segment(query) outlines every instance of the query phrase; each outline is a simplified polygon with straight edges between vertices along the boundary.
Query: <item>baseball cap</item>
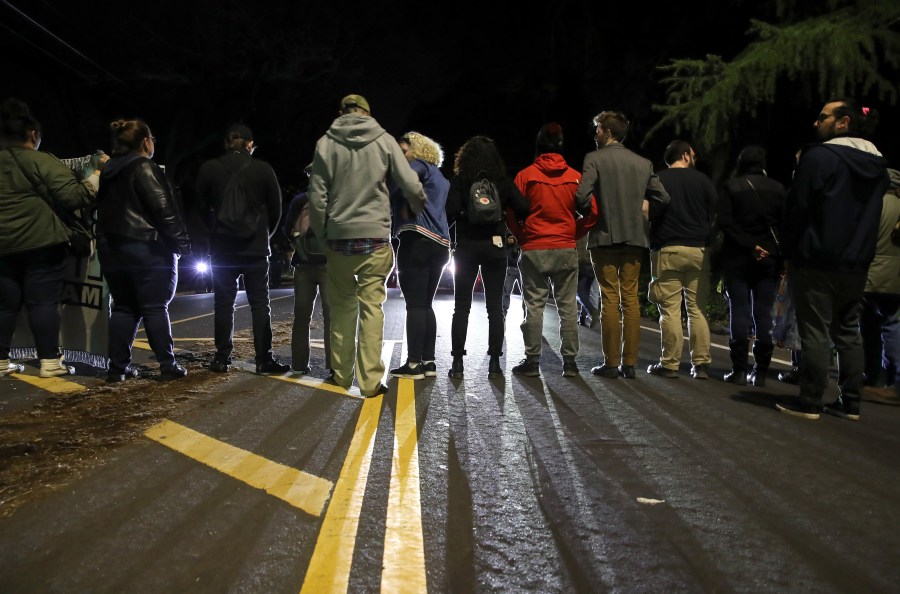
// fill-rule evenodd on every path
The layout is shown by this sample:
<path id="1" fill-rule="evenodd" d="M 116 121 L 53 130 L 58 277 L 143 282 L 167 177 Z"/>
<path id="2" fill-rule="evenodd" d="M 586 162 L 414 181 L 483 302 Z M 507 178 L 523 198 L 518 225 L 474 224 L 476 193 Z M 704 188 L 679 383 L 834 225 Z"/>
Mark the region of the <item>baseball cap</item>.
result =
<path id="1" fill-rule="evenodd" d="M 237 137 L 247 141 L 253 141 L 253 134 L 250 128 L 243 124 L 232 124 L 226 132 L 226 138 L 230 138 Z"/>
<path id="2" fill-rule="evenodd" d="M 343 110 L 350 107 L 359 107 L 371 113 L 368 101 L 363 96 L 356 94 L 351 94 L 346 96 L 341 100 L 340 109 Z"/>

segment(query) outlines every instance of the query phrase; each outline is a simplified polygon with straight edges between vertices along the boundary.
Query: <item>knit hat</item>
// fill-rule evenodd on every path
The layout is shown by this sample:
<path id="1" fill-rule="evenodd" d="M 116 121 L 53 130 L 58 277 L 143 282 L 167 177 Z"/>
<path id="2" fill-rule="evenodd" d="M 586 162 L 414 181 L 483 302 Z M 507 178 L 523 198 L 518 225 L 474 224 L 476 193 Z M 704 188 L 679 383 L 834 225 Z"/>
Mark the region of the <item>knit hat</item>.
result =
<path id="1" fill-rule="evenodd" d="M 253 141 L 253 134 L 251 130 L 248 126 L 241 124 L 232 124 L 226 132 L 226 139 L 239 138 L 248 141 Z"/>
<path id="2" fill-rule="evenodd" d="M 542 126 L 537 136 L 535 145 L 537 154 L 550 153 L 558 153 L 562 151 L 563 145 L 563 134 L 561 126 L 558 123 L 552 122 Z"/>
<path id="3" fill-rule="evenodd" d="M 341 99 L 340 108 L 342 110 L 352 107 L 358 107 L 365 110 L 371 114 L 371 110 L 368 101 L 363 96 L 356 94 L 351 94 Z"/>
<path id="4" fill-rule="evenodd" d="M 760 172 L 764 170 L 766 166 L 766 152 L 764 148 L 758 145 L 749 145 L 743 149 L 739 155 L 737 163 L 738 174 L 742 174 L 751 171 Z"/>

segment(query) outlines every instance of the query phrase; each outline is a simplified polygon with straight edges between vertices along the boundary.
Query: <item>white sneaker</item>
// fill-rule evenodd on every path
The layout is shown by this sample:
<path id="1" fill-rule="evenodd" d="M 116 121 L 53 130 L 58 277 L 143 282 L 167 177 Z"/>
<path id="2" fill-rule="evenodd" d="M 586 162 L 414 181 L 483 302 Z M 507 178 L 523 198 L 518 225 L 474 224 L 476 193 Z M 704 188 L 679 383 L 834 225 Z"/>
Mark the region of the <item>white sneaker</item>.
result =
<path id="1" fill-rule="evenodd" d="M 75 371 L 73 367 L 65 365 L 62 357 L 55 359 L 40 359 L 40 377 L 45 378 L 74 374 Z"/>
<path id="2" fill-rule="evenodd" d="M 24 366 L 18 364 L 12 363 L 8 360 L 0 360 L 0 377 L 14 373 L 20 373 L 24 371 Z"/>

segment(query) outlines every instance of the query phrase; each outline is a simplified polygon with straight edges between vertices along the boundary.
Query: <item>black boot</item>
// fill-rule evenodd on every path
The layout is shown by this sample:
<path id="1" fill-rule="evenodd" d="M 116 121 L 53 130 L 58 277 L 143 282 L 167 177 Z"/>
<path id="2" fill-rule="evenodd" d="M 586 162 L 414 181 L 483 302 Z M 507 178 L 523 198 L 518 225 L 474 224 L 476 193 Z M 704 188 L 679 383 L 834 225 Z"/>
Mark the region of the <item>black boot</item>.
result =
<path id="1" fill-rule="evenodd" d="M 499 377 L 502 377 L 503 373 L 499 360 L 499 356 L 491 355 L 489 361 L 488 378 L 491 379 Z"/>
<path id="2" fill-rule="evenodd" d="M 741 386 L 747 385 L 747 375 L 749 340 L 747 339 L 729 341 L 730 353 L 732 364 L 732 371 L 726 374 L 723 379 L 726 382 Z"/>
<path id="3" fill-rule="evenodd" d="M 766 344 L 755 341 L 753 348 L 754 362 L 754 366 L 747 379 L 753 385 L 757 387 L 764 387 L 766 383 L 766 377 L 774 349 L 774 345 L 770 343 Z"/>
<path id="4" fill-rule="evenodd" d="M 462 356 L 454 356 L 453 361 L 450 368 L 448 372 L 448 376 L 452 378 L 459 379 L 464 377 L 464 371 L 463 360 Z"/>

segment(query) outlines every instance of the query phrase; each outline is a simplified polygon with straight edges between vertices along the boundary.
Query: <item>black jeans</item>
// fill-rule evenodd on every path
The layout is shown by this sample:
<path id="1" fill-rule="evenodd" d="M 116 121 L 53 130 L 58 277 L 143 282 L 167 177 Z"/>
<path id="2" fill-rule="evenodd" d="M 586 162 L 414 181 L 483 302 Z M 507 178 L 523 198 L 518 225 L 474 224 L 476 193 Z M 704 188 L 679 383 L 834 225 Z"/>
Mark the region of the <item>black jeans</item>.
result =
<path id="1" fill-rule="evenodd" d="M 900 309 L 900 295 L 887 293 L 870 293 L 866 292 L 861 302 L 860 331 L 862 335 L 865 365 L 865 384 L 872 386 L 894 385 L 897 381 L 900 370 L 900 321 L 897 316 Z"/>
<path id="2" fill-rule="evenodd" d="M 29 326 L 34 339 L 38 356 L 41 360 L 59 357 L 60 309 L 66 261 L 65 245 L 51 246 L 0 257 L 0 359 L 8 359 L 19 313 L 23 305 L 28 313 Z"/>
<path id="3" fill-rule="evenodd" d="M 415 231 L 407 231 L 400 234 L 400 243 L 397 253 L 397 268 L 399 284 L 406 303 L 407 357 L 409 361 L 433 361 L 435 357 L 436 329 L 436 319 L 432 304 L 437 287 L 449 258 L 449 249 Z"/>
<path id="4" fill-rule="evenodd" d="M 451 328 L 452 356 L 462 356 L 466 354 L 465 348 L 469 315 L 472 302 L 474 285 L 480 268 L 488 318 L 488 355 L 499 356 L 503 354 L 505 319 L 502 310 L 502 296 L 507 264 L 505 251 L 486 240 L 472 241 L 461 239 L 454 253 L 454 264 L 455 302 Z"/>
<path id="5" fill-rule="evenodd" d="M 754 332 L 757 345 L 772 345 L 773 308 L 779 281 L 779 266 L 777 260 L 766 260 L 759 262 L 747 259 L 727 261 L 724 265 L 724 282 L 730 315 L 730 341 L 745 340 Z"/>
<path id="6" fill-rule="evenodd" d="M 104 277 L 108 284 L 112 301 L 108 333 L 109 338 L 108 351 L 110 373 L 122 373 L 131 362 L 133 344 L 139 325 L 143 322 L 149 344 L 161 368 L 171 367 L 175 362 L 174 347 L 168 310 L 168 305 L 174 297 L 177 281 L 177 269 L 175 255 L 160 243 L 116 238 L 98 243 L 98 254 Z"/>
<path id="7" fill-rule="evenodd" d="M 265 362 L 273 359 L 270 298 L 269 297 L 269 266 L 268 257 L 223 255 L 219 254 L 211 256 L 211 262 L 214 291 L 214 337 L 216 349 L 215 359 L 230 362 L 233 350 L 234 318 L 235 304 L 239 286 L 238 279 L 242 276 L 251 314 L 256 362 Z"/>

